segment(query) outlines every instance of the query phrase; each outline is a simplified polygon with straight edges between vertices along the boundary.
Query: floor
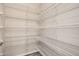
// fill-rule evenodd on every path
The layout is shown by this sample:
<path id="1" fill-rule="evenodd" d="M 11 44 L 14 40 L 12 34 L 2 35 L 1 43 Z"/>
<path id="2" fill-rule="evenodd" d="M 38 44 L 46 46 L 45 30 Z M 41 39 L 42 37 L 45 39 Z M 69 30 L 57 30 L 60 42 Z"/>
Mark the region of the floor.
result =
<path id="1" fill-rule="evenodd" d="M 34 53 L 26 55 L 27 56 L 41 56 L 43 55 L 39 53 L 41 52 L 34 52 Z"/>

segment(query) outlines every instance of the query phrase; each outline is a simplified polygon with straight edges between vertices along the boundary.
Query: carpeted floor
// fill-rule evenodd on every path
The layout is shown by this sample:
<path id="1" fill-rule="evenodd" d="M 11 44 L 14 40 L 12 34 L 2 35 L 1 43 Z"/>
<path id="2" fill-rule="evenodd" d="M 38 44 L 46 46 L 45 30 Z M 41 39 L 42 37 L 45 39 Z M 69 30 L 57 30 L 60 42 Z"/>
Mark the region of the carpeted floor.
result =
<path id="1" fill-rule="evenodd" d="M 27 56 L 41 56 L 43 55 L 39 53 L 41 52 L 34 52 L 34 53 L 26 55 Z"/>

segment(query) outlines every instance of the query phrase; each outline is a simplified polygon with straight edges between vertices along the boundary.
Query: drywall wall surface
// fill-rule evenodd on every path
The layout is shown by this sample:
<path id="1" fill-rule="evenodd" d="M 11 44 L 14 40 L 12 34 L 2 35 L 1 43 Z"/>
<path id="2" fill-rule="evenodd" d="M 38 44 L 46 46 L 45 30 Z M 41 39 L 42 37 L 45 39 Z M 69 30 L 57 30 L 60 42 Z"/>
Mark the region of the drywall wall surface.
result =
<path id="1" fill-rule="evenodd" d="M 79 17 L 79 4 L 77 3 L 64 3 L 66 4 L 62 3 L 45 3 L 37 4 L 29 3 L 25 4 L 27 3 L 21 3 L 23 4 L 19 3 L 20 4 L 14 3 L 8 3 L 4 4 L 0 4 L 0 42 L 4 41 L 2 42 L 5 43 L 1 46 L 0 47 L 0 55 L 4 55 L 7 56 L 7 55 L 9 56 L 26 54 L 32 51 L 33 53 L 33 51 L 37 51 L 38 48 L 42 54 L 49 56 L 70 56 L 75 55 L 75 56 L 79 55 L 79 51 L 78 53 L 79 47 L 79 19 L 78 21 Z M 39 38 L 39 42 L 38 40 Z"/>
<path id="2" fill-rule="evenodd" d="M 40 6 L 44 8 L 40 9 L 42 10 L 40 16 L 42 16 L 41 19 L 41 25 L 40 23 L 41 27 L 41 31 L 40 36 L 41 37 L 39 43 L 40 41 L 39 45 L 40 45 L 39 47 L 40 51 L 44 52 L 44 56 L 45 54 L 48 55 L 53 55 L 51 56 L 55 55 L 59 55 L 63 56 L 64 54 L 64 56 L 71 55 L 79 55 L 79 51 L 78 53 L 79 47 L 79 19 L 78 21 L 79 17 L 79 11 L 78 13 L 79 8 L 79 4 L 75 3 L 69 3 L 71 4 L 67 3 L 65 3 L 61 4 L 63 3 L 56 4 L 48 3 L 50 4 L 46 3 L 48 4 L 43 4 Z"/>
<path id="3" fill-rule="evenodd" d="M 4 55 L 3 54 L 3 27 L 4 29 L 3 22 L 4 24 L 3 19 L 3 13 L 4 15 L 3 11 L 3 7 L 1 3 L 0 5 L 0 56 Z"/>
<path id="4" fill-rule="evenodd" d="M 38 10 L 39 12 L 38 6 L 39 8 L 39 4 L 33 4 L 27 3 L 29 4 L 19 3 L 5 3 L 1 5 L 0 3 L 0 40 L 2 39 L 1 37 L 4 37 L 4 47 L 3 52 L 4 50 L 3 55 L 7 56 L 18 55 L 29 53 L 29 52 L 34 51 L 37 49 L 37 45 L 36 44 L 38 37 L 38 27 L 39 29 L 38 25 L 39 26 L 37 22 L 39 19 L 39 14 Z M 2 25 L 4 25 L 4 30 L 3 28 L 4 35 L 1 34 L 2 32 L 1 27 L 2 29 Z M 2 15 L 4 19 L 4 22 L 2 18 L 1 20 L 1 14 L 4 14 Z M 0 47 L 0 55 L 1 53 L 1 45 Z"/>

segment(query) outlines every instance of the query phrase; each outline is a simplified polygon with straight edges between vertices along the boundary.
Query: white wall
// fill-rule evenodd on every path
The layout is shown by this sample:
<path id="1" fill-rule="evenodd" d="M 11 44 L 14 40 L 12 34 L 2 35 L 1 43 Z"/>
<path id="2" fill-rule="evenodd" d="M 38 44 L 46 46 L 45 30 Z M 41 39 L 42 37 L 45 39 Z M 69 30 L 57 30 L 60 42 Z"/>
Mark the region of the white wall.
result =
<path id="1" fill-rule="evenodd" d="M 24 4 L 10 3 L 5 3 L 7 4 L 3 4 L 1 9 L 1 6 L 0 9 L 0 39 L 1 41 L 1 35 L 3 35 L 2 38 L 4 35 L 4 40 L 3 38 L 4 42 L 4 46 L 2 47 L 5 49 L 2 49 L 3 51 L 0 52 L 3 52 L 3 55 L 10 55 L 8 56 L 13 55 L 22 55 L 23 53 L 23 55 L 32 51 L 36 51 L 37 50 L 36 41 L 37 43 L 38 33 L 38 28 L 37 27 L 39 26 L 37 22 L 38 22 L 39 18 L 39 14 L 38 10 L 39 12 L 38 6 L 39 8 L 39 4 Z M 4 20 L 3 22 L 4 24 L 3 23 L 4 27 L 3 31 L 4 29 L 4 34 L 5 35 L 1 34 L 2 31 L 1 29 L 2 25 L 2 22 L 1 21 Z M 2 10 L 4 13 L 3 16 L 4 19 L 1 19 Z M 1 47 L 0 45 L 0 50 L 1 50 Z M 3 10 L 2 9 L 3 7 Z"/>
<path id="2" fill-rule="evenodd" d="M 3 19 L 3 8 L 1 3 L 0 6 L 0 43 L 4 42 L 3 41 L 3 22 L 4 24 Z M 3 48 L 0 44 L 0 55 L 3 55 L 3 51 L 2 50 Z"/>
<path id="3" fill-rule="evenodd" d="M 41 20 L 41 30 L 42 30 L 40 34 L 41 37 L 38 46 L 39 44 L 39 48 L 41 52 L 45 55 L 79 55 L 79 50 L 78 52 L 79 48 L 79 4 L 74 4 L 76 3 L 72 4 L 74 3 L 68 4 L 54 4 L 48 3 L 50 4 L 42 4 L 41 7 L 42 8 L 41 11 L 41 16 L 40 14 Z"/>
<path id="4" fill-rule="evenodd" d="M 1 46 L 0 47 L 0 55 L 23 55 L 31 52 L 32 51 L 37 51 L 37 50 L 39 47 L 40 52 L 44 55 L 51 56 L 56 55 L 54 56 L 59 55 L 57 56 L 66 55 L 64 56 L 69 55 L 79 55 L 79 35 L 78 37 L 79 33 L 79 29 L 78 31 L 79 27 L 79 19 L 78 21 L 79 17 L 78 18 L 79 14 L 79 11 L 78 13 L 79 8 L 79 4 L 57 4 L 53 3 L 52 5 L 52 3 L 36 4 L 29 3 L 27 4 L 16 4 L 16 3 L 14 4 L 10 3 L 12 4 L 5 3 L 7 4 L 0 4 L 0 42 L 2 41 L 5 43 Z M 37 48 L 37 44 L 38 44 L 38 48 Z M 39 38 L 39 42 L 38 40 Z"/>

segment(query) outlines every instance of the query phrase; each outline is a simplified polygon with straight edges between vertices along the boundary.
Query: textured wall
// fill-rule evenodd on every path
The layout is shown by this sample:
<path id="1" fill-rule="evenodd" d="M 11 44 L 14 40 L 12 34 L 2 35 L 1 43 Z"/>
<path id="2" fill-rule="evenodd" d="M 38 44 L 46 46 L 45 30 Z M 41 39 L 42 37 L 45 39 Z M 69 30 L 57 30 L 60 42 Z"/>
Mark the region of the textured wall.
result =
<path id="1" fill-rule="evenodd" d="M 3 42 L 3 8 L 1 3 L 0 6 L 0 43 Z M 2 50 L 2 45 L 0 45 L 0 55 L 3 55 Z"/>
<path id="2" fill-rule="evenodd" d="M 37 49 L 36 44 L 36 43 L 38 36 L 38 27 L 37 29 L 38 25 L 37 23 L 39 19 L 39 11 L 38 13 L 39 9 L 38 8 L 39 4 L 23 4 L 11 3 L 7 3 L 2 5 L 4 6 L 1 8 L 0 6 L 0 34 L 1 34 L 0 37 L 0 41 L 1 39 L 1 35 L 2 35 L 1 32 L 2 32 L 1 29 L 2 23 L 5 23 L 3 24 L 4 26 L 4 36 L 3 34 L 4 38 L 3 40 L 4 40 L 3 54 L 6 55 L 20 55 L 25 54 L 29 52 L 34 51 Z M 5 19 L 1 19 L 2 10 L 4 12 L 3 16 L 4 18 Z M 0 49 L 1 51 L 1 47 L 0 45 Z M 5 21 L 1 22 L 3 20 Z M 3 8 L 3 10 L 1 9 Z"/>
<path id="3" fill-rule="evenodd" d="M 3 46 L 0 46 L 0 55 L 20 55 L 31 52 L 32 51 L 36 51 L 37 49 L 36 41 L 37 42 L 38 44 L 38 47 L 40 51 L 43 55 L 51 56 L 56 55 L 61 55 L 59 56 L 66 55 L 64 56 L 69 55 L 79 55 L 79 26 L 78 28 L 79 24 L 78 25 L 79 21 L 79 4 L 58 4 L 52 3 L 54 4 L 49 3 L 48 5 L 48 3 L 40 4 L 31 4 L 33 3 L 25 4 L 16 4 L 16 3 L 14 4 L 10 3 L 12 4 L 5 3 L 7 4 L 0 4 L 0 42 L 2 41 L 4 42 Z M 39 40 L 39 42 L 38 42 L 37 41 L 38 38 Z"/>
<path id="4" fill-rule="evenodd" d="M 41 20 L 43 22 L 39 22 L 41 23 L 41 30 L 40 28 L 41 32 L 40 35 L 41 37 L 39 43 L 39 47 L 41 52 L 45 55 L 79 55 L 79 50 L 78 52 L 79 48 L 79 4 L 71 3 L 73 4 L 54 4 L 48 3 L 50 4 L 42 4 L 41 7 L 42 8 L 41 11 L 41 16 L 40 14 Z"/>

